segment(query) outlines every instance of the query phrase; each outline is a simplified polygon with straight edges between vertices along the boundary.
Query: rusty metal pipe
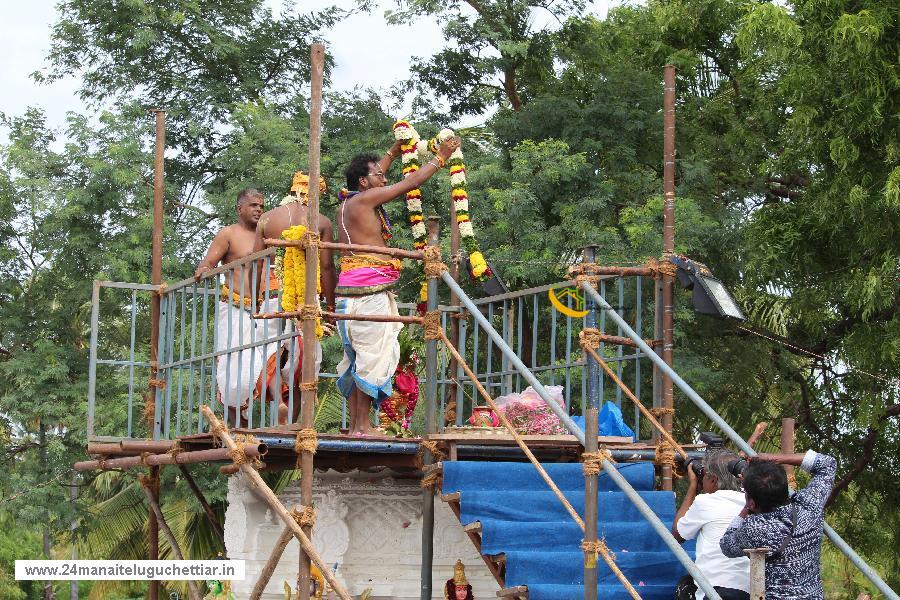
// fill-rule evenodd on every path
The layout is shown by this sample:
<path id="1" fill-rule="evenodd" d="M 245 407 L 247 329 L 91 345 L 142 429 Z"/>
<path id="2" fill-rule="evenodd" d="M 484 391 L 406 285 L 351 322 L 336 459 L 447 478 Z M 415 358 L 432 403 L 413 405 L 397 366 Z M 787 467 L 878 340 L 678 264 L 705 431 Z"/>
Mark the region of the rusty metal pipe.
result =
<path id="1" fill-rule="evenodd" d="M 77 462 L 73 467 L 76 471 L 121 468 L 130 468 L 146 466 L 156 466 L 178 464 L 190 464 L 230 460 L 231 456 L 227 448 L 216 448 L 212 449 L 172 454 L 152 454 L 148 456 L 130 456 L 105 460 L 93 460 Z M 264 443 L 244 444 L 245 452 L 249 458 L 257 458 L 264 455 L 267 451 L 267 447 Z"/>

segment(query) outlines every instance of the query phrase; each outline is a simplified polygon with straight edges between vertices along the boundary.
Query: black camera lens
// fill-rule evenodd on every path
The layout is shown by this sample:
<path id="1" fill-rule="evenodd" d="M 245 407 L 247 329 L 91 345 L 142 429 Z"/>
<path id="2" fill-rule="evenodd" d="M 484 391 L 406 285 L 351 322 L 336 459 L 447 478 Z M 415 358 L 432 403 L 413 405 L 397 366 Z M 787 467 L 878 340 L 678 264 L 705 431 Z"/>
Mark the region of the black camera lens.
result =
<path id="1" fill-rule="evenodd" d="M 704 471 L 702 459 L 694 458 L 689 461 L 689 466 L 694 472 L 698 479 L 703 479 Z"/>
<path id="2" fill-rule="evenodd" d="M 746 459 L 741 458 L 737 458 L 729 462 L 727 466 L 728 471 L 736 477 L 740 477 L 747 466 L 748 463 Z"/>

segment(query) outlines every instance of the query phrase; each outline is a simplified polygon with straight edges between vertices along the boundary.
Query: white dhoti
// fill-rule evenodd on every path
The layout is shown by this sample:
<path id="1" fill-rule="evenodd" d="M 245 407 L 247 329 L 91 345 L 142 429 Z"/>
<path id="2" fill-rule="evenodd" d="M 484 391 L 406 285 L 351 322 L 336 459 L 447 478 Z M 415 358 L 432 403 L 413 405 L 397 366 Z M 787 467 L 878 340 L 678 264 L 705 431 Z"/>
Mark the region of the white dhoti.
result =
<path id="1" fill-rule="evenodd" d="M 300 371 L 302 366 L 303 346 L 302 332 L 298 331 L 298 336 L 281 340 L 277 344 L 286 355 L 282 369 L 281 380 L 288 383 L 293 378 L 296 382 L 300 382 Z M 294 319 L 266 319 L 264 327 L 265 339 L 273 339 L 280 336 L 293 333 L 295 330 Z M 261 305 L 260 313 L 283 312 L 279 298 L 275 297 L 264 301 Z M 315 372 L 318 378 L 322 360 L 322 350 L 320 342 L 316 340 Z M 292 340 L 295 345 L 291 352 L 291 344 Z M 274 352 L 275 346 L 270 350 Z M 275 372 L 270 369 L 271 373 Z"/>
<path id="2" fill-rule="evenodd" d="M 348 398 L 352 392 L 357 387 L 373 399 L 373 405 L 377 411 L 381 402 L 392 395 L 392 379 L 400 359 L 399 334 L 403 326 L 399 322 L 339 321 L 338 326 L 345 354 L 337 368 L 338 378 L 337 385 L 343 395 Z M 394 294 L 388 290 L 376 294 L 354 297 L 339 297 L 336 303 L 336 312 L 351 315 L 399 315 Z"/>
<path id="3" fill-rule="evenodd" d="M 221 400 L 226 407 L 245 409 L 254 393 L 257 383 L 271 351 L 275 349 L 273 343 L 237 350 L 218 356 L 216 362 L 216 378 Z M 264 340 L 263 333 L 264 326 L 259 326 L 255 320 L 251 318 L 251 308 L 239 307 L 231 302 L 221 301 L 217 310 L 215 350 L 220 351 L 236 348 Z"/>

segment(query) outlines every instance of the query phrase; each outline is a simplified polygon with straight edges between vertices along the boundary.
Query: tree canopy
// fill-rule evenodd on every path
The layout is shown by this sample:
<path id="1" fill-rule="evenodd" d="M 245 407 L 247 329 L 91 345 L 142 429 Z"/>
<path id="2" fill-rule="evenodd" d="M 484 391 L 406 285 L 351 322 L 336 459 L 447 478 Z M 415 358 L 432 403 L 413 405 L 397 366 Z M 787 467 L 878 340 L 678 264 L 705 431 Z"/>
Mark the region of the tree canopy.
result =
<path id="1" fill-rule="evenodd" d="M 393 24 L 432 14 L 444 22 L 445 47 L 414 62 L 412 80 L 393 97 L 364 88 L 352 93 L 326 92 L 321 167 L 332 191 L 343 186 L 343 168 L 353 154 L 390 146 L 391 105 L 414 98 L 414 121 L 424 137 L 462 117 L 486 115 L 482 126 L 463 131 L 473 219 L 484 253 L 513 288 L 557 282 L 585 244 L 598 244 L 607 263 L 638 262 L 661 253 L 662 157 L 662 67 L 673 63 L 678 68 L 676 249 L 709 265 L 734 293 L 750 319 L 740 326 L 697 316 L 679 292 L 676 319 L 676 368 L 742 434 L 764 419 L 798 418 L 798 445 L 833 453 L 840 464 L 829 520 L 896 588 L 900 585 L 900 517 L 896 510 L 900 429 L 900 139 L 896 7 L 887 0 L 792 0 L 776 3 L 735 0 L 657 0 L 614 8 L 604 20 L 588 14 L 583 2 L 403 0 L 385 16 Z M 347 13 L 334 7 L 307 14 L 290 5 L 276 14 L 261 0 L 139 2 L 62 0 L 52 32 L 47 66 L 35 75 L 38 83 L 73 73 L 81 79 L 80 93 L 97 112 L 70 115 L 63 131 L 50 128 L 39 108 L 3 118 L 10 137 L 0 148 L 0 433 L 4 449 L 0 493 L 0 520 L 27 531 L 45 530 L 47 555 L 75 543 L 123 556 L 143 556 L 140 515 L 125 509 L 139 491 L 117 473 L 81 478 L 78 502 L 69 501 L 72 457 L 83 456 L 91 280 L 148 281 L 150 270 L 153 123 L 148 107 L 168 110 L 165 279 L 187 277 L 218 226 L 234 221 L 234 195 L 249 184 L 263 190 L 270 205 L 286 193 L 293 171 L 306 165 L 308 137 L 308 46 Z M 192 496 L 172 475 L 169 511 L 184 517 L 176 526 L 197 558 L 217 551 Z M 855 598 L 867 585 L 827 551 L 826 576 L 839 597 Z M 40 590 L 11 582 L 10 537 L 0 537 L 0 596 L 38 598 Z M 691 439 L 710 424 L 677 395 L 676 438 Z M 447 217 L 447 182 L 429 182 L 424 198 L 432 211 Z M 127 344 L 127 323 L 114 322 L 106 332 L 110 344 Z M 116 374 L 100 374 L 99 393 L 116 389 Z M 31 535 L 20 551 L 36 558 L 42 542 Z M 394 222 L 405 222 L 402 203 L 387 206 Z M 415 299 L 412 277 L 400 288 L 403 301 Z M 137 332 L 150 337 L 144 305 Z M 397 243 L 412 246 L 407 228 L 399 227 Z M 323 197 L 323 212 L 333 215 L 336 200 Z M 80 523 L 74 539 L 68 530 L 73 517 Z"/>

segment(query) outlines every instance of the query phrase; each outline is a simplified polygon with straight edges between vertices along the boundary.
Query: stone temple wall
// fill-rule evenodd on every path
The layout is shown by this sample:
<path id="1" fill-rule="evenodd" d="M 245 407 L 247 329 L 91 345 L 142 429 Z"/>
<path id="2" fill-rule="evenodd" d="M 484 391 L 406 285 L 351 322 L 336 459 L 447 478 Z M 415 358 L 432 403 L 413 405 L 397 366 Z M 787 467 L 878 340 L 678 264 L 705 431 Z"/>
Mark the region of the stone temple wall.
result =
<path id="1" fill-rule="evenodd" d="M 314 493 L 317 517 L 312 540 L 314 545 L 352 595 L 356 596 L 372 587 L 372 599 L 419 600 L 420 594 L 421 537 L 422 523 L 421 507 L 422 493 L 418 479 L 403 478 L 393 471 L 339 473 L 332 470 L 315 474 Z M 240 473 L 230 477 L 227 500 L 225 539 L 228 558 L 246 560 L 246 580 L 232 582 L 236 598 L 248 597 L 283 528 L 282 522 L 253 491 Z M 476 599 L 495 598 L 498 586 L 446 503 L 435 498 L 435 511 L 433 599 L 443 598 L 444 583 L 453 575 L 453 566 L 459 558 L 463 562 Z M 299 558 L 299 542 L 292 540 L 285 552 L 263 595 L 266 600 L 285 599 L 284 582 L 295 585 Z M 300 492 L 297 480 L 279 496 L 288 509 L 299 504 Z"/>

